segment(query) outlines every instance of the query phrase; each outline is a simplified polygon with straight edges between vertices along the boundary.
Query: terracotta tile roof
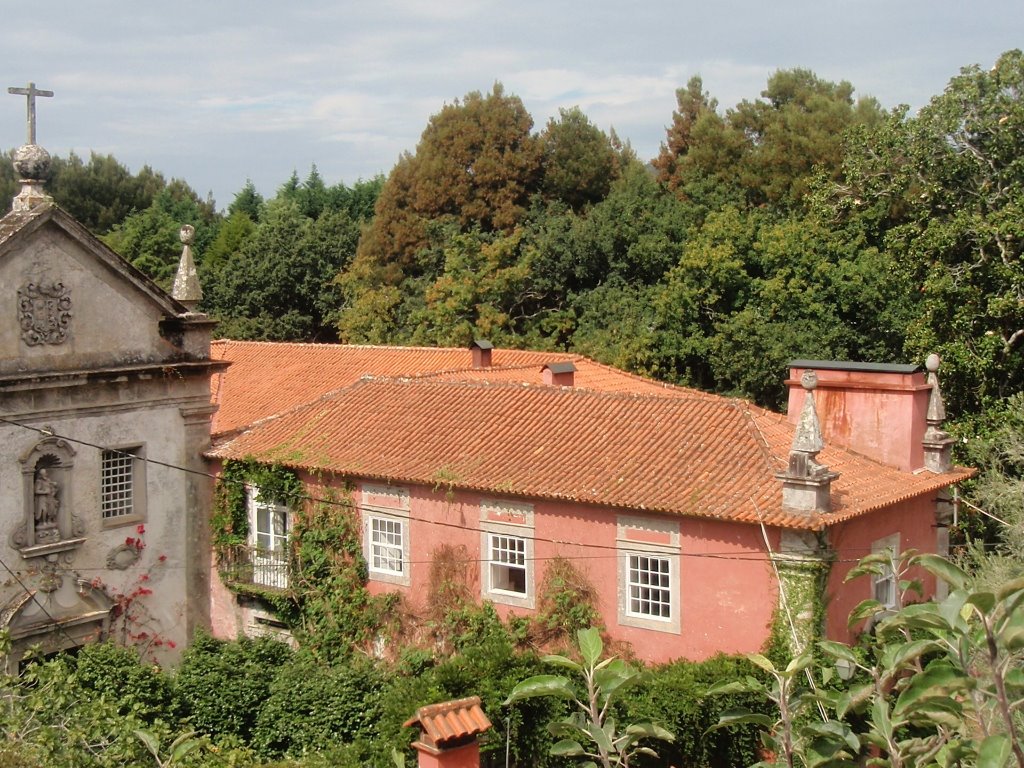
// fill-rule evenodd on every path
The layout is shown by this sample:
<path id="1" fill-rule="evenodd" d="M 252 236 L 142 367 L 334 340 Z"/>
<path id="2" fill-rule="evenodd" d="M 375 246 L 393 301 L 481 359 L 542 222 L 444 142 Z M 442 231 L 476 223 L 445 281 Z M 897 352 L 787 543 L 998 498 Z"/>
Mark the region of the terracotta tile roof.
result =
<path id="1" fill-rule="evenodd" d="M 219 340 L 211 345 L 211 357 L 216 360 L 229 360 L 232 366 L 211 380 L 212 400 L 220 407 L 214 417 L 213 432 L 219 434 L 235 431 L 259 420 L 315 399 L 331 391 L 353 384 L 365 375 L 384 376 L 426 376 L 447 381 L 502 381 L 518 383 L 541 383 L 541 367 L 546 364 L 570 360 L 576 364 L 575 382 L 577 387 L 603 391 L 696 394 L 696 391 L 664 384 L 597 363 L 579 355 L 497 348 L 492 351 L 492 366 L 484 369 L 472 369 L 472 351 L 461 348 L 435 348 L 286 343 Z"/>
<path id="2" fill-rule="evenodd" d="M 417 710 L 415 715 L 404 723 L 404 727 L 417 726 L 421 728 L 421 741 L 428 745 L 442 748 L 452 744 L 463 743 L 491 728 L 492 724 L 482 710 L 480 697 L 474 696 L 457 700 L 421 707 Z"/>
<path id="3" fill-rule="evenodd" d="M 781 484 L 774 475 L 785 467 L 793 432 L 785 418 L 735 399 L 671 392 L 671 396 L 606 392 L 495 382 L 452 382 L 433 379 L 369 378 L 262 423 L 230 440 L 222 441 L 210 454 L 224 459 L 254 457 L 304 469 L 328 469 L 341 475 L 429 485 L 446 484 L 500 495 L 562 500 L 606 506 L 813 529 L 949 485 L 969 475 L 964 469 L 942 475 L 904 473 L 839 448 L 827 448 L 818 459 L 841 474 L 833 483 L 833 511 L 826 515 L 799 515 L 781 509 Z"/>

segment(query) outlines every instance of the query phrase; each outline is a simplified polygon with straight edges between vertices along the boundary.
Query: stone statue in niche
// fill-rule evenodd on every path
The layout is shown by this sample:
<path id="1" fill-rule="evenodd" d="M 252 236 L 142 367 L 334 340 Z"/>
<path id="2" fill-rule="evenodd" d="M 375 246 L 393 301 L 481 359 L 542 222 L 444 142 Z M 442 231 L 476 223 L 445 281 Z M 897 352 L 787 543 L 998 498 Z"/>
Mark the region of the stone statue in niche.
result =
<path id="1" fill-rule="evenodd" d="M 60 484 L 50 476 L 46 467 L 40 467 L 36 470 L 34 482 L 34 517 L 36 538 L 37 542 L 56 541 L 60 539 L 60 533 L 57 521 L 60 507 Z"/>
<path id="2" fill-rule="evenodd" d="M 23 342 L 29 346 L 37 346 L 45 344 L 54 345 L 62 344 L 67 339 L 72 315 L 70 291 L 62 282 L 43 279 L 38 282 L 30 282 L 18 291 L 18 305 L 19 323 Z"/>

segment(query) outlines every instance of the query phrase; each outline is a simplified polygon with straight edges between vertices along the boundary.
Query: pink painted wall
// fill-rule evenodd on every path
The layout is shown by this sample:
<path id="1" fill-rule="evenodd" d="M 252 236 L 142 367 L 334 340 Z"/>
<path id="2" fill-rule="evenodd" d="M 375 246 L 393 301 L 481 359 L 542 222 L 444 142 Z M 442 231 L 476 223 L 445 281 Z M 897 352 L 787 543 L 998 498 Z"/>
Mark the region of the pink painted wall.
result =
<path id="1" fill-rule="evenodd" d="M 589 578 L 599 595 L 599 609 L 612 640 L 630 644 L 637 658 L 651 662 L 662 662 L 678 658 L 703 659 L 720 652 L 754 652 L 763 646 L 778 594 L 765 555 L 760 531 L 757 527 L 709 520 L 658 517 L 635 512 L 630 516 L 673 521 L 679 525 L 679 599 L 680 631 L 676 633 L 619 625 L 619 565 L 616 549 L 617 523 L 619 513 L 611 509 L 568 503 L 537 501 L 533 504 L 534 568 L 532 586 L 534 593 L 543 580 L 546 563 L 555 556 L 569 558 Z M 410 587 L 370 579 L 369 589 L 376 593 L 398 590 L 416 607 L 422 607 L 429 578 L 431 555 L 440 545 L 463 545 L 475 562 L 470 570 L 473 595 L 481 596 L 481 553 L 480 510 L 482 500 L 501 501 L 493 496 L 457 491 L 452 494 L 420 486 L 406 486 L 410 494 Z M 495 603 L 499 615 L 532 613 L 531 609 Z M 361 499 L 361 485 L 357 485 L 356 500 Z"/>
<path id="2" fill-rule="evenodd" d="M 537 500 L 533 502 L 534 566 L 532 584 L 534 597 L 551 557 L 569 557 L 596 588 L 599 609 L 611 640 L 628 644 L 637 659 L 658 663 L 680 658 L 698 660 L 720 653 L 758 652 L 768 636 L 769 624 L 779 596 L 759 527 L 713 520 L 660 516 L 584 505 Z M 424 609 L 432 553 L 443 545 L 464 546 L 471 561 L 469 586 L 477 601 L 481 599 L 481 501 L 509 501 L 490 495 L 417 486 L 399 486 L 408 492 L 409 586 L 371 579 L 367 585 L 373 593 L 399 591 L 416 611 Z M 624 625 L 619 622 L 619 564 L 616 545 L 620 515 L 678 525 L 678 633 Z M 830 541 L 838 553 L 828 584 L 827 633 L 832 639 L 853 640 L 845 622 L 852 607 L 871 595 L 871 579 L 865 578 L 843 585 L 846 574 L 877 540 L 899 531 L 901 550 L 935 551 L 934 498 L 924 497 L 829 528 Z M 214 569 L 211 593 L 212 630 L 216 637 L 235 638 L 250 622 L 234 595 L 221 584 Z M 495 603 L 495 609 L 504 619 L 513 613 L 529 615 L 532 609 Z M 778 530 L 768 531 L 773 551 L 781 548 Z M 362 501 L 362 484 L 357 483 L 352 496 L 358 507 Z M 925 579 L 927 594 L 933 594 L 934 581 Z"/>
<path id="3" fill-rule="evenodd" d="M 837 561 L 831 571 L 829 579 L 826 634 L 829 638 L 852 643 L 863 629 L 863 623 L 849 630 L 848 617 L 853 608 L 862 601 L 873 597 L 871 576 L 861 576 L 846 584 L 842 583 L 846 576 L 858 563 L 861 558 L 871 553 L 873 542 L 895 533 L 900 533 L 900 552 L 915 549 L 922 552 L 936 552 L 935 497 L 927 496 L 909 500 L 894 508 L 882 510 L 831 527 L 829 531 L 830 542 L 837 555 Z M 935 579 L 922 569 L 913 569 L 911 578 L 921 578 L 925 598 L 935 594 Z"/>
<path id="4" fill-rule="evenodd" d="M 896 373 L 815 369 L 818 379 L 815 401 L 818 415 L 826 443 L 833 442 L 905 471 L 914 471 L 923 467 L 923 438 L 927 426 L 925 416 L 931 389 L 921 372 L 909 374 Z M 799 383 L 804 368 L 791 368 L 789 381 L 788 419 L 795 424 L 799 418 L 806 392 Z"/>

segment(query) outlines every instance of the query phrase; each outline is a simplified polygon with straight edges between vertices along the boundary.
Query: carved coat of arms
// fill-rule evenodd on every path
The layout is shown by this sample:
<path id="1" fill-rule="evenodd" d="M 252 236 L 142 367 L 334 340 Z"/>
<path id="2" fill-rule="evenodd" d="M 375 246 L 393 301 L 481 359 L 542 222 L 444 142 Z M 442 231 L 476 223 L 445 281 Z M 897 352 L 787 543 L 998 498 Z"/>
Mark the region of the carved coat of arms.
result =
<path id="1" fill-rule="evenodd" d="M 29 346 L 36 346 L 46 344 L 57 345 L 63 343 L 67 338 L 70 321 L 72 317 L 70 291 L 63 283 L 45 280 L 38 282 L 30 282 L 18 291 L 18 309 L 22 340 Z"/>

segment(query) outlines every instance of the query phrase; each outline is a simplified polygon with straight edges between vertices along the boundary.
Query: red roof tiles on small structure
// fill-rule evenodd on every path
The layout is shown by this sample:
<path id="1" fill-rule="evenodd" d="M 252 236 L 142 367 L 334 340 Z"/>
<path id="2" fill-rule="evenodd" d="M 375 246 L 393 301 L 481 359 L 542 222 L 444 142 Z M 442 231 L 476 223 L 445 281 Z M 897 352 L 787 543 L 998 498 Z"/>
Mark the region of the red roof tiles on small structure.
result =
<path id="1" fill-rule="evenodd" d="M 420 740 L 425 746 L 437 749 L 442 749 L 465 743 L 489 729 L 492 725 L 482 709 L 480 697 L 474 696 L 448 702 L 424 706 L 418 709 L 415 715 L 404 723 L 404 727 L 419 726 L 422 732 Z"/>

